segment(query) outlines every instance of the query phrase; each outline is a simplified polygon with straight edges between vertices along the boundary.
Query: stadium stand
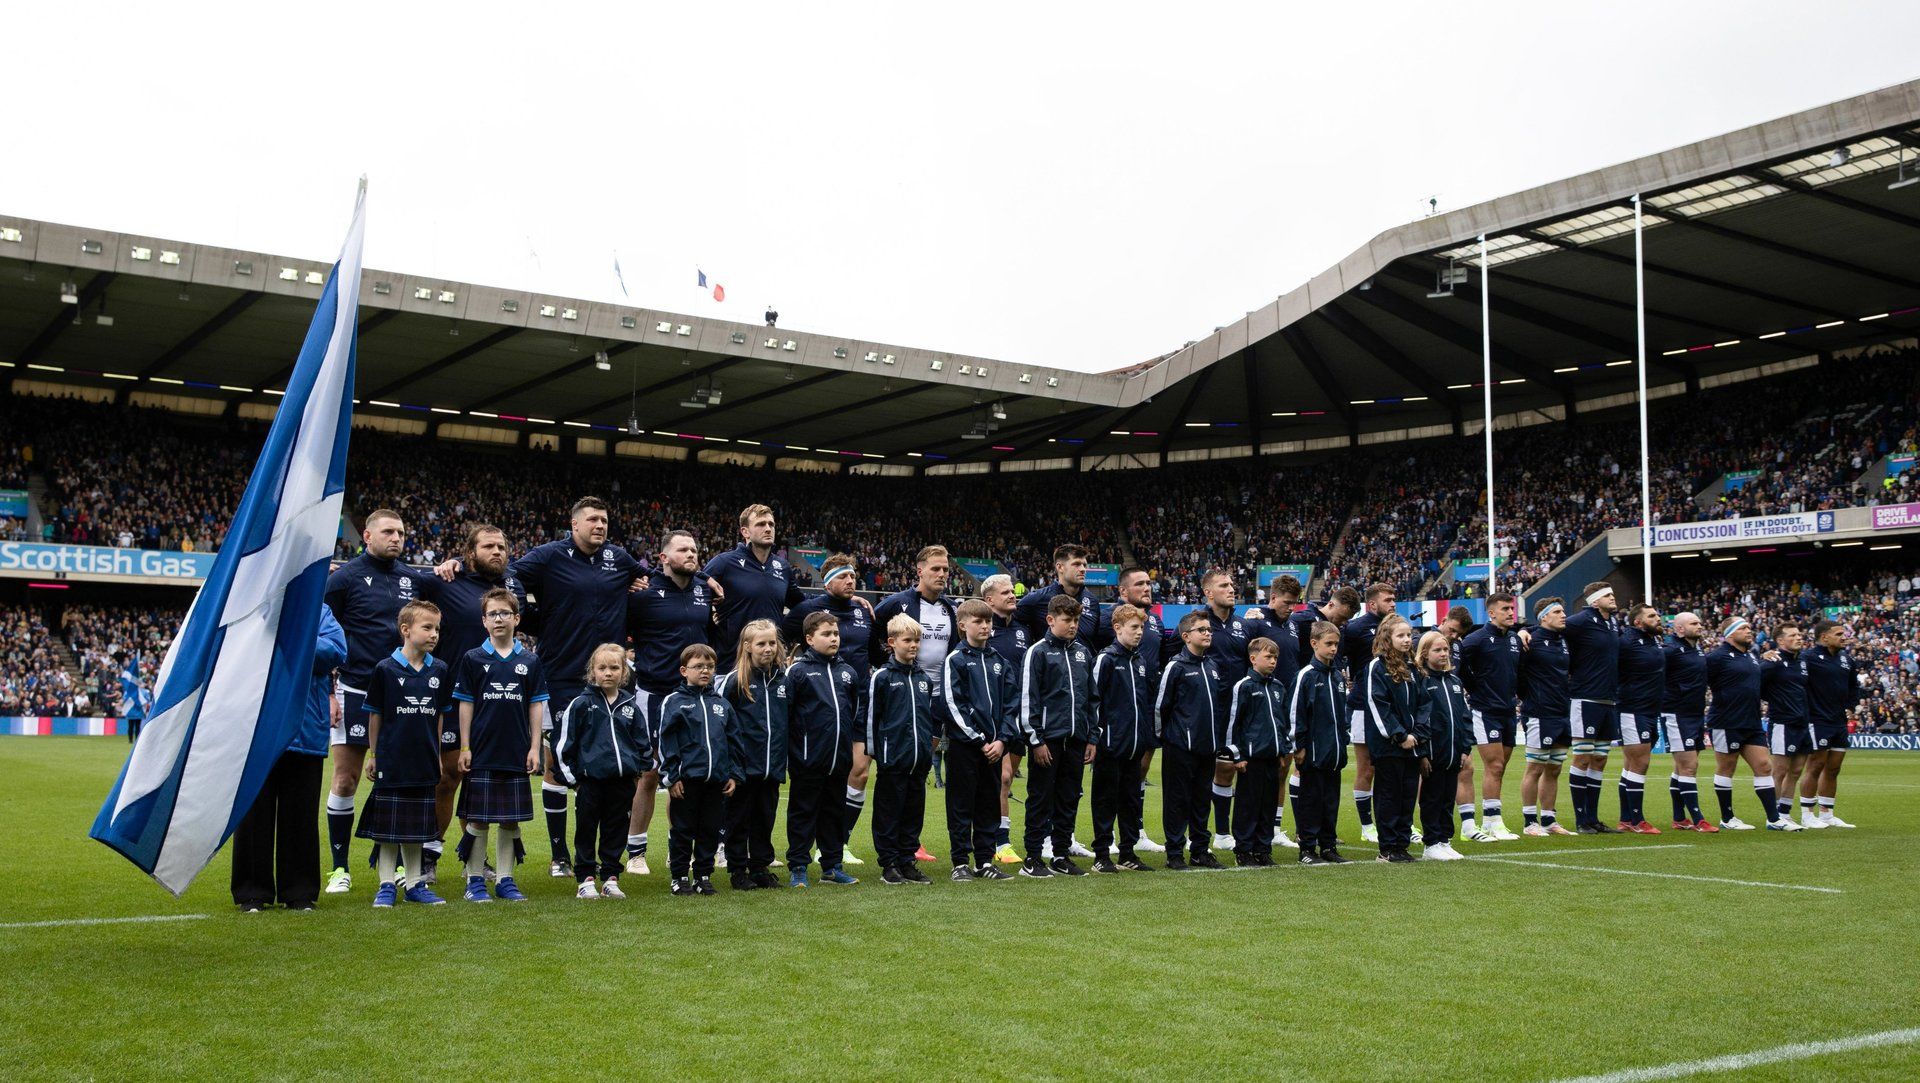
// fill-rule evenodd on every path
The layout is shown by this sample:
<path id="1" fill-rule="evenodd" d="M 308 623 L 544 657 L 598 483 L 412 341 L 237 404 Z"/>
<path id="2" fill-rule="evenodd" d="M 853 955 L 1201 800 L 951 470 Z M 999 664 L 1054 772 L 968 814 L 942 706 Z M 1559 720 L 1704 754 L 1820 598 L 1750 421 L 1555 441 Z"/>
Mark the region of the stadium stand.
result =
<path id="1" fill-rule="evenodd" d="M 102 703 L 88 696 L 83 686 L 75 681 L 63 665 L 43 613 L 30 606 L 0 605 L 0 715 L 78 715 L 101 712 Z"/>

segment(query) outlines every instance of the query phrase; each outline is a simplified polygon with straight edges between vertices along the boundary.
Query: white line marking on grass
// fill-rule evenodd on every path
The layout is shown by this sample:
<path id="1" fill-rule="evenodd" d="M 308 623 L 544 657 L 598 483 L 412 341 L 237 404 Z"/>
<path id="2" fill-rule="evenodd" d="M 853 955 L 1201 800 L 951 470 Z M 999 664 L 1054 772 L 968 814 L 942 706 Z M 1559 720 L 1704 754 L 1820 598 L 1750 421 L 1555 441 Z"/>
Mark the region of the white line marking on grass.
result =
<path id="1" fill-rule="evenodd" d="M 1753 881 L 1705 876 L 1622 869 L 1525 860 L 1517 857 L 1482 857 L 1471 858 L 1475 861 L 1513 864 L 1519 867 L 1565 870 L 1671 879 L 1752 887 L 1834 894 L 1845 893 L 1843 889 L 1828 887 Z"/>
<path id="2" fill-rule="evenodd" d="M 103 918 L 86 918 L 0 923 L 0 929 L 16 929 L 138 923 L 172 922 L 204 919 L 211 916 L 207 914 L 183 914 L 179 915 L 157 915 Z"/>
<path id="3" fill-rule="evenodd" d="M 1702 1073 L 1736 1071 L 1767 1064 L 1806 1059 L 1830 1054 L 1920 1042 L 1920 1028 L 1906 1028 L 1825 1041 L 1796 1043 L 1768 1049 L 1699 1060 L 1578 1077 L 1560 1083 L 1630 1083 L 1677 1078 Z"/>
<path id="4" fill-rule="evenodd" d="M 1560 850 L 1548 850 L 1490 855 L 1471 854 L 1463 855 L 1467 860 L 1509 860 L 1559 856 L 1563 854 L 1589 853 L 1598 854 L 1628 854 L 1662 850 L 1692 848 L 1694 844 L 1660 844 L 1649 846 L 1611 846 L 1571 848 Z"/>

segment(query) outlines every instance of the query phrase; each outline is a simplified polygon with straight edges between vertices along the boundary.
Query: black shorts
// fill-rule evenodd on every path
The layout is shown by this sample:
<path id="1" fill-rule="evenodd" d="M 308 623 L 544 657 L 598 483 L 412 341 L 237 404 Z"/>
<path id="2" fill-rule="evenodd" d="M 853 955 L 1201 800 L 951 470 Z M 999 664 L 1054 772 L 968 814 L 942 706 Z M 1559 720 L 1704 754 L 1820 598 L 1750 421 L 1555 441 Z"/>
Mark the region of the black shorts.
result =
<path id="1" fill-rule="evenodd" d="M 1651 712 L 1632 712 L 1620 711 L 1619 716 L 1619 729 L 1618 743 L 1624 746 L 1649 745 L 1653 743 L 1660 726 L 1662 716 Z"/>
<path id="2" fill-rule="evenodd" d="M 1813 751 L 1813 741 L 1810 725 L 1803 724 L 1773 724 L 1769 731 L 1769 750 L 1772 755 L 1789 756 L 1803 755 Z"/>
<path id="3" fill-rule="evenodd" d="M 1476 746 L 1498 744 L 1510 748 L 1515 746 L 1518 727 L 1515 718 L 1511 713 L 1504 715 L 1476 710 L 1470 712 Z"/>
<path id="4" fill-rule="evenodd" d="M 331 727 L 330 745 L 368 748 L 368 716 L 364 709 L 365 693 L 349 690 L 343 686 L 336 689 L 335 697 L 340 706 L 341 721 Z"/>
<path id="5" fill-rule="evenodd" d="M 1571 728 L 1569 718 L 1544 718 L 1528 717 L 1525 723 L 1525 748 L 1536 752 L 1568 747 L 1571 740 Z"/>
<path id="6" fill-rule="evenodd" d="M 1571 703 L 1569 720 L 1571 736 L 1574 741 L 1590 741 L 1602 743 L 1612 743 L 1620 738 L 1621 729 L 1618 709 L 1615 704 L 1589 700 L 1573 699 Z"/>
<path id="7" fill-rule="evenodd" d="M 1698 751 L 1705 746 L 1705 724 L 1703 716 L 1681 715 L 1664 712 L 1660 717 L 1668 753 L 1679 751 Z"/>
<path id="8" fill-rule="evenodd" d="M 1767 748 L 1769 744 L 1767 733 L 1756 723 L 1731 727 L 1716 727 L 1710 729 L 1710 742 L 1714 751 L 1718 753 L 1735 753 L 1747 746 L 1756 746 Z"/>
<path id="9" fill-rule="evenodd" d="M 1845 723 L 1816 723 L 1811 726 L 1811 733 L 1814 751 L 1833 750 L 1845 750 L 1851 747 L 1850 735 Z"/>

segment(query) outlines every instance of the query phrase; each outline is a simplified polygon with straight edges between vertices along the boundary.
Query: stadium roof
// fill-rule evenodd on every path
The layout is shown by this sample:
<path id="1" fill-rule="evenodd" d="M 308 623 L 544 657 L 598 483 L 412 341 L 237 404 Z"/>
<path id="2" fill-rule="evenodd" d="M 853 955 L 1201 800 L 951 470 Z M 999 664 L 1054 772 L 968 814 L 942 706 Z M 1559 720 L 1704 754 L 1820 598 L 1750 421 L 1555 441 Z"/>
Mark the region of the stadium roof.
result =
<path id="1" fill-rule="evenodd" d="M 1467 432 L 1481 416 L 1479 235 L 1488 236 L 1497 412 L 1565 411 L 1632 390 L 1635 348 L 1632 196 L 1644 197 L 1650 385 L 1671 384 L 1910 334 L 1920 327 L 1920 182 L 1920 102 L 1918 80 L 1385 231 L 1317 278 L 1173 354 L 1100 375 L 368 269 L 362 287 L 359 393 L 365 413 L 618 438 L 636 393 L 643 437 L 774 454 L 861 456 L 911 465 L 1086 455 L 1300 450 Z M 0 361 L 13 376 L 265 403 L 286 376 L 328 264 L 0 216 Z M 680 405 L 717 386 L 717 402 L 703 408 Z M 70 281 L 79 304 L 61 299 Z"/>

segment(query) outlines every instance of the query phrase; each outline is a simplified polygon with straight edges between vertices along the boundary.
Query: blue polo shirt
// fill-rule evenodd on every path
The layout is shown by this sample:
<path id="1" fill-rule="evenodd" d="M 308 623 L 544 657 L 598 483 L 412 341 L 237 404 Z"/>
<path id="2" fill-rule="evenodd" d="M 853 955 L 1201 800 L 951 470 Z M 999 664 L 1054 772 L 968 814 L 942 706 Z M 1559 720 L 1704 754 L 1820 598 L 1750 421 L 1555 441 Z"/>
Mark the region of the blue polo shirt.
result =
<path id="1" fill-rule="evenodd" d="M 714 609 L 710 589 L 698 574 L 693 575 L 684 589 L 666 572 L 657 571 L 650 576 L 647 588 L 627 596 L 627 631 L 632 641 L 637 686 L 659 697 L 675 691 L 683 682 L 679 672 L 681 651 L 694 643 L 708 643 Z"/>
<path id="2" fill-rule="evenodd" d="M 364 711 L 381 716 L 378 743 L 374 751 L 376 763 L 375 785 L 380 787 L 435 786 L 440 778 L 442 716 L 453 710 L 453 683 L 447 666 L 428 653 L 417 670 L 398 648 L 375 665 L 365 692 Z"/>
<path id="3" fill-rule="evenodd" d="M 323 599 L 341 625 L 347 639 L 347 660 L 338 670 L 338 681 L 347 691 L 367 693 L 376 666 L 401 646 L 397 620 L 399 611 L 406 604 L 417 599 L 433 597 L 438 578 L 396 561 L 377 559 L 364 552 L 341 565 L 329 577 Z"/>
<path id="4" fill-rule="evenodd" d="M 514 594 L 524 614 L 526 607 L 526 591 L 518 578 L 509 571 L 499 580 L 490 579 L 470 569 L 464 569 L 451 582 L 436 578 L 436 602 L 442 610 L 441 632 L 438 648 L 440 656 L 458 661 L 471 651 L 487 642 L 488 638 L 480 602 L 483 596 L 492 589 L 505 588 Z"/>
<path id="5" fill-rule="evenodd" d="M 1588 606 L 1569 616 L 1564 632 L 1569 654 L 1569 691 L 1572 699 L 1602 702 L 1616 702 L 1619 694 L 1619 659 L 1620 637 L 1610 621 L 1594 607 Z"/>
<path id="6" fill-rule="evenodd" d="M 725 596 L 719 604 L 719 637 L 715 645 L 721 671 L 731 669 L 741 628 L 755 619 L 771 619 L 778 627 L 786 610 L 801 603 L 805 597 L 795 583 L 792 569 L 785 560 L 771 553 L 764 563 L 755 556 L 750 545 L 743 542 L 731 550 L 713 557 L 703 570 L 704 575 L 720 584 Z"/>
<path id="7" fill-rule="evenodd" d="M 470 731 L 471 769 L 524 774 L 531 745 L 529 714 L 532 704 L 549 701 L 544 667 L 539 657 L 516 641 L 506 655 L 499 654 L 489 641 L 460 656 L 454 672 L 452 699 L 474 705 Z"/>
<path id="8" fill-rule="evenodd" d="M 512 563 L 508 573 L 519 580 L 535 600 L 542 615 L 539 647 L 551 687 L 565 703 L 586 688 L 586 668 L 593 648 L 603 643 L 625 643 L 628 592 L 633 579 L 644 573 L 639 563 L 624 549 L 607 543 L 592 553 L 580 548 L 570 536 L 537 546 Z"/>

